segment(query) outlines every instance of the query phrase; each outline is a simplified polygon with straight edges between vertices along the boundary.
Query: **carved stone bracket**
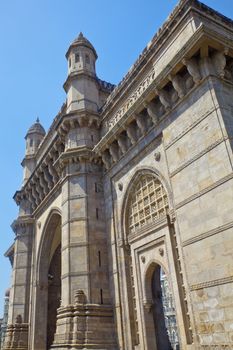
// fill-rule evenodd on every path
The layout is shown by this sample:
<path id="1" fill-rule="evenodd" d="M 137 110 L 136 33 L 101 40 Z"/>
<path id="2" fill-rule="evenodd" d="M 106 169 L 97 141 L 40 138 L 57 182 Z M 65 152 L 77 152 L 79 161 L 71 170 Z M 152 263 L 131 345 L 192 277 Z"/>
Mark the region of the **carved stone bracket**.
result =
<path id="1" fill-rule="evenodd" d="M 183 98 L 185 94 L 185 90 L 183 82 L 181 77 L 178 74 L 174 76 L 170 75 L 169 74 L 169 79 L 172 83 L 173 86 L 177 93 L 179 97 L 179 98 Z"/>
<path id="2" fill-rule="evenodd" d="M 119 135 L 119 137 L 117 139 L 118 144 L 122 153 L 123 154 L 127 152 L 127 138 L 125 136 L 121 135 Z"/>
<path id="3" fill-rule="evenodd" d="M 186 66 L 189 73 L 192 76 L 193 80 L 196 84 L 200 82 L 201 81 L 201 77 L 200 73 L 197 59 L 193 57 L 194 58 L 188 59 L 184 58 L 182 61 L 182 63 Z"/>
<path id="4" fill-rule="evenodd" d="M 212 61 L 215 68 L 217 74 L 220 78 L 224 78 L 225 74 L 226 60 L 226 55 L 228 54 L 229 50 L 230 49 L 226 48 L 222 51 L 216 51 L 212 57 Z"/>
<path id="5" fill-rule="evenodd" d="M 136 131 L 135 127 L 131 124 L 129 124 L 126 128 L 127 135 L 129 138 L 133 146 L 136 143 L 137 139 Z"/>
<path id="6" fill-rule="evenodd" d="M 170 110 L 171 106 L 171 104 L 170 104 L 168 95 L 166 91 L 162 89 L 160 90 L 156 89 L 155 92 L 158 96 L 161 103 L 164 107 L 166 111 Z"/>
<path id="7" fill-rule="evenodd" d="M 118 147 L 116 143 L 112 143 L 109 147 L 109 149 L 110 155 L 111 155 L 114 162 L 117 162 L 119 157 Z"/>
<path id="8" fill-rule="evenodd" d="M 152 121 L 156 126 L 159 120 L 159 117 L 156 106 L 154 102 L 147 102 L 145 103 L 144 104 L 144 105 L 147 110 L 147 112 Z"/>

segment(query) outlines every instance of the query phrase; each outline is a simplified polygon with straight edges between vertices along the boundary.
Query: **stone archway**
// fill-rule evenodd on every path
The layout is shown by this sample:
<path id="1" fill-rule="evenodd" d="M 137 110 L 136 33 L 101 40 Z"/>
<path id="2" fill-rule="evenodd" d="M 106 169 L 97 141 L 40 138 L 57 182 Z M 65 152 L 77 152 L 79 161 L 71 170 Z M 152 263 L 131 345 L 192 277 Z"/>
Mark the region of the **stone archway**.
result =
<path id="1" fill-rule="evenodd" d="M 140 344 L 143 348 L 149 349 L 164 350 L 179 349 L 179 344 L 173 342 L 170 334 L 174 334 L 169 326 L 173 322 L 175 330 L 177 334 L 177 327 L 175 310 L 173 307 L 172 316 L 172 322 L 168 312 L 168 306 L 166 311 L 162 296 L 164 291 L 165 283 L 164 272 L 161 279 L 162 266 L 165 262 L 160 264 L 160 260 L 166 260 L 166 258 L 162 258 L 168 240 L 170 243 L 170 232 L 169 219 L 171 204 L 171 197 L 160 176 L 149 170 L 145 170 L 135 174 L 126 193 L 123 204 L 124 212 L 123 224 L 125 236 L 124 241 L 124 257 L 126 281 L 125 284 L 128 291 L 128 299 L 127 301 L 128 313 L 132 321 L 130 327 L 132 343 L 135 347 Z M 145 264 L 145 256 L 152 262 L 146 274 L 146 286 L 143 286 L 144 282 L 144 274 L 140 276 L 140 272 L 138 267 L 139 263 Z M 161 251 L 159 254 L 157 262 L 154 262 L 155 252 L 159 251 L 158 244 L 162 244 Z M 168 284 L 166 289 L 170 299 L 173 298 Z M 144 251 L 143 255 L 138 256 L 140 250 Z M 167 260 L 165 266 L 168 268 Z"/>
<path id="2" fill-rule="evenodd" d="M 53 342 L 56 329 L 56 323 L 57 309 L 60 305 L 61 285 L 61 214 L 57 211 L 52 211 L 49 216 L 43 232 L 37 258 L 37 263 L 36 267 L 37 271 L 37 281 L 35 293 L 35 311 L 33 317 L 33 328 L 32 333 L 35 337 L 32 341 L 34 350 L 49 349 Z"/>
<path id="3" fill-rule="evenodd" d="M 155 265 L 151 280 L 151 285 L 152 305 L 151 310 L 153 318 L 154 324 L 154 331 L 156 339 L 157 350 L 170 350 L 172 349 L 166 326 L 165 317 L 164 303 L 162 290 L 161 277 L 161 268 L 159 265 Z"/>
<path id="4" fill-rule="evenodd" d="M 158 350 L 179 350 L 180 348 L 175 306 L 173 295 L 170 288 L 169 277 L 161 265 L 157 262 L 151 262 L 147 270 L 145 278 L 145 296 L 146 304 L 145 304 L 147 311 L 144 316 L 145 326 L 147 333 L 147 349 L 155 348 Z"/>

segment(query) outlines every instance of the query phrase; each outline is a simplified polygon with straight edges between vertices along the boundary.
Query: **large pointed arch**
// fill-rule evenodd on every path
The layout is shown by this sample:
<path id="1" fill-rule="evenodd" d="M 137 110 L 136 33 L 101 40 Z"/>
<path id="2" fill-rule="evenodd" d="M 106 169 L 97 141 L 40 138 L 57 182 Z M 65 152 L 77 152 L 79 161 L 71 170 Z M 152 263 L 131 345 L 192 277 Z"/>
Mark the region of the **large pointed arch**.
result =
<path id="1" fill-rule="evenodd" d="M 37 255 L 36 271 L 37 281 L 38 284 L 43 284 L 43 272 L 41 268 L 41 264 L 45 265 L 49 263 L 49 258 L 51 258 L 51 256 L 47 254 L 48 248 L 49 250 L 52 245 L 53 239 L 54 239 L 55 229 L 59 221 L 61 222 L 61 212 L 59 208 L 52 208 L 49 213 L 45 223 L 44 226 L 41 237 Z"/>
<path id="2" fill-rule="evenodd" d="M 37 254 L 35 263 L 36 265 L 36 276 L 35 295 L 33 321 L 33 333 L 34 337 L 32 341 L 35 350 L 44 349 L 48 349 L 51 344 L 48 344 L 48 327 L 47 323 L 48 315 L 49 286 L 49 272 L 51 263 L 54 262 L 54 256 L 60 255 L 61 247 L 61 211 L 57 208 L 52 208 L 45 223 L 41 236 Z M 56 320 L 56 316 L 55 314 L 53 322 L 55 324 Z"/>

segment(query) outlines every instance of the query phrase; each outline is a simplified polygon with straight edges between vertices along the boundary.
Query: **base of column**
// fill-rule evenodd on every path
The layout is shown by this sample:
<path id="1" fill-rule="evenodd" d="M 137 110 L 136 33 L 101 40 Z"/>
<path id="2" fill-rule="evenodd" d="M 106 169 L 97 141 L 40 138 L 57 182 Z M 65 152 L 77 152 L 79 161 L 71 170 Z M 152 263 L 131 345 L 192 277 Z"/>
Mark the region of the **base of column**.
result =
<path id="1" fill-rule="evenodd" d="M 3 347 L 2 349 L 5 350 L 10 350 L 14 349 L 21 350 L 28 350 L 28 324 L 24 323 L 15 323 L 17 324 L 9 325 L 7 326 L 6 335 Z"/>
<path id="2" fill-rule="evenodd" d="M 50 349 L 53 350 L 81 349 L 104 350 L 117 350 L 114 321 L 113 314 L 113 310 L 111 305 L 91 304 L 80 304 L 76 303 L 76 304 L 65 307 L 58 308 L 57 321 L 57 328 L 53 344 Z"/>

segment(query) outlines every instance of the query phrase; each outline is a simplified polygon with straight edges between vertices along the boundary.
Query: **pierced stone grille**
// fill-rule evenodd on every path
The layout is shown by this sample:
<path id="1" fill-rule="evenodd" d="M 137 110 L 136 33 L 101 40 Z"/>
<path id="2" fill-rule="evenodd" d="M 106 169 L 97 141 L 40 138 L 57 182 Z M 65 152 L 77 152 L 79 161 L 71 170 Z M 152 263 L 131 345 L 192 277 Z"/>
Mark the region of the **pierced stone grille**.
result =
<path id="1" fill-rule="evenodd" d="M 166 215 L 168 210 L 168 201 L 167 194 L 163 186 L 159 180 L 152 176 L 148 175 L 143 175 L 140 179 L 132 191 L 131 197 L 130 197 L 128 210 L 129 218 L 128 224 L 129 228 L 129 233 L 133 233 L 145 225 L 158 220 Z"/>

